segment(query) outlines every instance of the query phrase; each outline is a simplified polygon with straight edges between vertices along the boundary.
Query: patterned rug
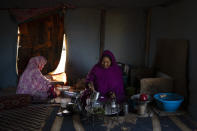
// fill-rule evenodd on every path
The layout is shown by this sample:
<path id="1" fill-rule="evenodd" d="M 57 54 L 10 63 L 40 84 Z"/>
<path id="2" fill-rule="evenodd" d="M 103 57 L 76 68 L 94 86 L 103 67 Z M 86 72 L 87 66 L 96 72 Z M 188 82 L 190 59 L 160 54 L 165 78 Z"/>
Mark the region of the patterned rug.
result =
<path id="1" fill-rule="evenodd" d="M 60 117 L 56 115 L 59 109 L 59 105 L 45 104 L 35 104 L 30 106 L 19 108 L 1 111 L 0 114 L 0 130 L 7 131 L 14 131 L 18 130 L 23 131 L 33 131 L 37 130 L 50 131 L 48 130 L 55 131 L 66 131 L 64 130 L 73 131 L 150 131 L 154 130 L 161 131 L 178 131 L 182 130 L 186 131 L 196 131 L 197 127 L 197 123 L 194 122 L 188 115 L 170 116 L 157 116 L 156 114 L 151 117 L 139 117 L 134 114 L 129 114 L 125 116 L 111 117 L 96 117 L 95 119 L 89 118 L 91 119 L 84 119 L 84 117 L 77 114 L 70 115 L 68 116 Z"/>
<path id="2" fill-rule="evenodd" d="M 38 105 L 32 105 L 20 108 L 13 109 L 1 111 L 0 114 L 0 130 L 18 130 L 22 131 L 33 130 L 38 130 L 42 129 L 45 124 L 47 119 L 50 115 L 54 108 L 48 105 L 40 104 Z"/>

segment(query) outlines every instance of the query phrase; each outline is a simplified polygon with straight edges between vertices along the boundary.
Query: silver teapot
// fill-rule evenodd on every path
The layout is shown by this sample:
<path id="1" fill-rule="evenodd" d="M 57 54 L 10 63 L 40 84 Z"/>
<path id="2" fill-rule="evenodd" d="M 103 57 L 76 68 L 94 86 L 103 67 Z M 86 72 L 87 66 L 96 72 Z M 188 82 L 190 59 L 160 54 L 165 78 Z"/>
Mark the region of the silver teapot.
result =
<path id="1" fill-rule="evenodd" d="M 111 104 L 111 108 L 116 108 L 117 107 L 116 102 L 116 100 L 114 99 L 112 99 Z"/>

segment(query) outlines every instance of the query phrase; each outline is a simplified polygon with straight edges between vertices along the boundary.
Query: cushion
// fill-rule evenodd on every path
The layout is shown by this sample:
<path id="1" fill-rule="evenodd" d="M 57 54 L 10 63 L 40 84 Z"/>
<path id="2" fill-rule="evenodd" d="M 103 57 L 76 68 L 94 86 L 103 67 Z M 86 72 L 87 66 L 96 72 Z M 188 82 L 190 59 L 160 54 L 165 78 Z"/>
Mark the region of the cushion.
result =
<path id="1" fill-rule="evenodd" d="M 20 94 L 15 94 L 17 95 L 5 96 L 1 96 L 0 99 L 0 111 L 6 109 L 10 109 L 18 107 L 26 106 L 31 103 L 31 99 L 32 99 L 30 95 Z"/>
<path id="2" fill-rule="evenodd" d="M 161 78 L 147 78 L 141 79 L 140 84 L 140 93 L 145 93 L 151 95 L 153 95 L 157 93 L 164 92 L 172 92 L 173 90 L 173 80 L 168 78 L 164 78 L 160 77 Z"/>

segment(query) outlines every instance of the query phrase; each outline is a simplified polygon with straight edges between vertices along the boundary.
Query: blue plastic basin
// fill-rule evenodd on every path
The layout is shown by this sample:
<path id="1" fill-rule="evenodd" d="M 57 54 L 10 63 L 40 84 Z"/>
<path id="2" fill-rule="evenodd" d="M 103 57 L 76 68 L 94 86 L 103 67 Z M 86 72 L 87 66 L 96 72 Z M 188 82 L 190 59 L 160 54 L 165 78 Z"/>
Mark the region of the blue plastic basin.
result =
<path id="1" fill-rule="evenodd" d="M 154 95 L 154 100 L 155 98 L 158 107 L 163 110 L 169 112 L 175 112 L 180 106 L 184 99 L 184 97 L 174 93 L 159 93 Z"/>

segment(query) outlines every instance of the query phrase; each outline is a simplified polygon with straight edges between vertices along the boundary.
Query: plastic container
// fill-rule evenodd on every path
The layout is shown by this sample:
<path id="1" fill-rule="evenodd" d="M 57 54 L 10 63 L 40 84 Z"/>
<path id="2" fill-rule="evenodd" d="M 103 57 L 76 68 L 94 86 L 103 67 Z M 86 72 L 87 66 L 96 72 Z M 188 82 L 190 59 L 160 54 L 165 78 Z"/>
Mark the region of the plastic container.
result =
<path id="1" fill-rule="evenodd" d="M 142 103 L 138 105 L 137 108 L 137 113 L 140 115 L 144 115 L 146 111 L 147 105 L 147 103 Z"/>
<path id="2" fill-rule="evenodd" d="M 155 98 L 158 107 L 163 110 L 167 112 L 175 112 L 180 106 L 184 99 L 184 97 L 174 93 L 159 93 L 154 95 L 154 100 Z"/>

